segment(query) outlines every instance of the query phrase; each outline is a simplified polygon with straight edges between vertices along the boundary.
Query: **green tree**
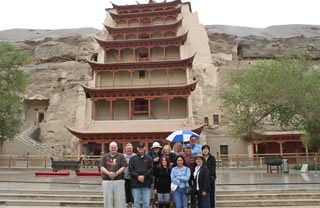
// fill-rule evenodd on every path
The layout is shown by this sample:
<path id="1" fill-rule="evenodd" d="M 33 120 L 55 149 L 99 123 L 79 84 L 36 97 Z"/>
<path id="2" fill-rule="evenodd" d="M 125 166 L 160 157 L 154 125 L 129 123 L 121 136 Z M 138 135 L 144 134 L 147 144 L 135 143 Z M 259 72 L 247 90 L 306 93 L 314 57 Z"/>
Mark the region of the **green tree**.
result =
<path id="1" fill-rule="evenodd" d="M 22 123 L 22 114 L 24 111 L 24 107 L 22 99 L 19 95 L 24 92 L 27 84 L 27 79 L 25 73 L 18 68 L 31 63 L 31 57 L 19 51 L 12 45 L 6 42 L 0 42 L 0 144 L 7 140 L 11 140 L 19 133 Z"/>
<path id="2" fill-rule="evenodd" d="M 269 60 L 259 61 L 255 64 L 247 68 L 234 70 L 229 73 L 228 79 L 221 89 L 219 93 L 221 101 L 221 107 L 224 113 L 230 122 L 230 132 L 234 137 L 241 138 L 245 136 L 257 136 L 256 130 L 266 130 L 270 123 L 283 129 L 298 130 L 304 131 L 303 141 L 311 146 L 320 146 L 320 72 L 319 68 L 315 67 L 315 62 L 311 60 L 308 56 L 302 55 L 295 58 L 291 58 L 287 56 L 283 56 L 273 60 Z"/>

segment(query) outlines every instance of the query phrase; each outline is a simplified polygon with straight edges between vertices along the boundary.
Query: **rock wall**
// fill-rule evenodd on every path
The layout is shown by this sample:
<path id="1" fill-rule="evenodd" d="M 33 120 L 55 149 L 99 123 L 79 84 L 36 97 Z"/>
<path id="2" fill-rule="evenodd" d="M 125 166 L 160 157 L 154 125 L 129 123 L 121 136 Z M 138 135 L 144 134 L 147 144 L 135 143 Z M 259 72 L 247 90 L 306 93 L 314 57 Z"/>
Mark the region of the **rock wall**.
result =
<path id="1" fill-rule="evenodd" d="M 40 124 L 40 133 L 39 138 L 40 142 L 44 143 L 51 148 L 62 152 L 66 155 L 78 153 L 78 141 L 66 130 L 65 126 L 74 126 L 77 121 L 76 115 L 78 108 L 82 108 L 83 103 L 78 101 L 81 96 L 84 100 L 82 84 L 87 84 L 92 78 L 92 71 L 86 61 L 91 58 L 92 55 L 96 53 L 99 48 L 95 42 L 92 36 L 77 35 L 55 38 L 46 38 L 42 40 L 34 41 L 25 41 L 16 43 L 16 46 L 33 57 L 33 64 L 23 68 L 29 79 L 29 84 L 23 97 L 27 100 L 33 100 L 39 98 L 48 100 L 48 106 L 45 113 L 45 118 Z M 26 121 L 32 119 L 25 117 Z M 25 105 L 30 105 L 28 101 Z"/>

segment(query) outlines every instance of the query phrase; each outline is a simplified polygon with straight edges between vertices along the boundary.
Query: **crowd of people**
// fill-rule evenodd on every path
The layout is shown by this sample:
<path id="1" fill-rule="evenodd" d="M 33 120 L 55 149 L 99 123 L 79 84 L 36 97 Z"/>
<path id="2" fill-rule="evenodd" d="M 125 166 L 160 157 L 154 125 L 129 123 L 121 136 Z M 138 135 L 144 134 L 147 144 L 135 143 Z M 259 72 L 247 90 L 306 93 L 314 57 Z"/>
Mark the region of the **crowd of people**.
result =
<path id="1" fill-rule="evenodd" d="M 162 146 L 157 142 L 152 143 L 151 152 L 145 153 L 145 143 L 137 143 L 137 155 L 133 151 L 133 145 L 130 143 L 126 144 L 124 154 L 118 153 L 118 146 L 116 142 L 109 143 L 109 152 L 103 156 L 100 162 L 102 177 L 102 184 L 104 196 L 104 208 L 122 208 L 129 207 L 140 208 L 141 200 L 143 208 L 156 207 L 157 203 L 159 208 L 167 208 L 175 206 L 177 208 L 187 208 L 190 196 L 191 208 L 211 208 L 216 207 L 215 199 L 216 177 L 216 160 L 214 156 L 210 154 L 210 147 L 207 145 L 202 146 L 197 143 L 197 138 L 191 135 L 190 144 L 175 143 L 172 151 L 169 145 Z"/>

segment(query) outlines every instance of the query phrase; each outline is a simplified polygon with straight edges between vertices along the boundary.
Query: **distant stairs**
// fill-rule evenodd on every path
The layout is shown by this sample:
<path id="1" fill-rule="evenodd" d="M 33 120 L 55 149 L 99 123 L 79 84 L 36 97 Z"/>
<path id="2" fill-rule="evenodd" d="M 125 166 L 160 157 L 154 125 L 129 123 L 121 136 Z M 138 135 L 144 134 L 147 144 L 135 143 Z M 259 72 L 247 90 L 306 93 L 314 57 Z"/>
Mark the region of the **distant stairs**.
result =
<path id="1" fill-rule="evenodd" d="M 25 124 L 21 133 L 15 137 L 15 141 L 16 140 L 34 149 L 40 153 L 41 153 L 50 157 L 57 157 L 59 158 L 64 156 L 60 153 L 47 147 L 43 144 L 31 138 L 30 135 L 34 133 L 36 130 L 40 128 L 38 124 L 36 125 L 31 125 Z"/>

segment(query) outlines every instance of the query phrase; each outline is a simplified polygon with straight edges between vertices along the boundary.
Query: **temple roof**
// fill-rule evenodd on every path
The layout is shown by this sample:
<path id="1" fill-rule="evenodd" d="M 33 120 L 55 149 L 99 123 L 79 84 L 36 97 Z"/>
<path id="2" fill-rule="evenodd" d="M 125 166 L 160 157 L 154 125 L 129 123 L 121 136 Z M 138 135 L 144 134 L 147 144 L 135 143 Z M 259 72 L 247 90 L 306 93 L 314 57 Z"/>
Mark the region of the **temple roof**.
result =
<path id="1" fill-rule="evenodd" d="M 88 60 L 89 65 L 90 65 L 94 72 L 95 71 L 103 71 L 124 70 L 147 70 L 168 69 L 174 69 L 191 67 L 195 56 L 194 54 L 192 57 L 186 59 L 180 60 L 170 60 L 142 62 L 132 62 L 104 63 L 106 64 L 94 62 Z"/>
<path id="2" fill-rule="evenodd" d="M 188 32 L 186 32 L 186 33 L 180 36 L 168 38 L 152 39 L 146 39 L 126 40 L 107 40 L 109 41 L 98 39 L 100 38 L 96 37 L 95 38 L 101 47 L 102 47 L 106 50 L 120 48 L 133 48 L 137 47 L 158 46 L 180 46 L 185 42 L 187 38 Z"/>
<path id="3" fill-rule="evenodd" d="M 114 35 L 126 33 L 144 33 L 161 31 L 165 30 L 170 31 L 177 31 L 178 27 L 182 25 L 182 17 L 180 20 L 175 23 L 171 24 L 152 25 L 150 26 L 132 27 L 112 27 L 105 25 L 104 25 L 106 29 L 110 34 Z"/>
<path id="4" fill-rule="evenodd" d="M 136 135 L 139 139 L 142 137 L 149 137 L 156 136 L 160 137 L 165 138 L 174 131 L 179 130 L 191 130 L 199 134 L 200 134 L 203 128 L 203 125 L 198 125 L 190 124 L 186 123 L 184 119 L 175 119 L 171 120 L 139 120 L 121 121 L 117 120 L 109 121 L 95 121 L 88 126 L 87 128 L 83 129 L 75 129 L 68 127 L 66 127 L 72 134 L 80 139 L 103 139 L 112 137 L 115 138 L 119 138 L 119 137 L 124 139 L 128 137 L 134 138 Z"/>
<path id="5" fill-rule="evenodd" d="M 303 133 L 302 131 L 284 131 L 278 130 L 280 131 L 255 131 L 249 136 L 244 137 L 245 140 L 250 141 L 264 141 L 273 140 L 271 141 L 278 140 L 284 140 L 288 141 L 292 140 L 296 141 L 300 141 L 300 137 L 304 134 Z"/>
<path id="6" fill-rule="evenodd" d="M 181 0 L 174 0 L 176 1 L 164 2 L 160 3 L 156 3 L 150 4 L 151 3 L 143 4 L 127 5 L 117 5 L 111 2 L 112 5 L 114 9 L 121 10 L 125 10 L 135 8 L 150 8 L 162 6 L 175 6 L 181 3 Z"/>
<path id="7" fill-rule="evenodd" d="M 179 97 L 186 98 L 192 93 L 190 92 L 195 90 L 197 82 L 192 83 L 187 85 L 159 87 L 148 87 L 140 88 L 142 87 L 130 88 L 90 88 L 86 86 L 82 85 L 85 92 L 87 98 L 91 98 L 93 100 L 109 100 L 117 99 L 140 98 L 145 98 L 150 97 L 148 98 Z"/>
<path id="8" fill-rule="evenodd" d="M 109 11 L 109 13 L 113 20 L 117 21 L 122 20 L 132 19 L 141 17 L 139 18 L 162 17 L 174 16 L 176 17 L 180 12 L 181 14 L 181 7 L 177 7 L 177 8 L 169 10 L 159 11 L 141 12 L 137 13 L 133 13 L 119 14 Z"/>

